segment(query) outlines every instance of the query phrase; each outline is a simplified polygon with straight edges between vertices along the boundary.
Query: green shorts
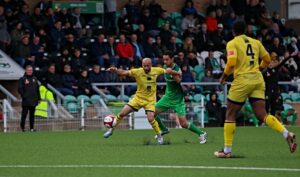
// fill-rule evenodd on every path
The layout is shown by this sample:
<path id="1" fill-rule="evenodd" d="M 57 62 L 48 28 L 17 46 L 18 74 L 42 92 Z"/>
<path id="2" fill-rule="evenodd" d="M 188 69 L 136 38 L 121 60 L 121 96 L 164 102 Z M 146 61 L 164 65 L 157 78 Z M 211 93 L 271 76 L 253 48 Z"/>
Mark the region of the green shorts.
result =
<path id="1" fill-rule="evenodd" d="M 155 104 L 155 108 L 161 110 L 161 111 L 165 111 L 169 109 L 171 109 L 175 111 L 179 116 L 185 116 L 186 114 L 186 106 L 184 101 L 182 98 L 182 101 L 177 101 L 171 100 L 164 96 Z"/>

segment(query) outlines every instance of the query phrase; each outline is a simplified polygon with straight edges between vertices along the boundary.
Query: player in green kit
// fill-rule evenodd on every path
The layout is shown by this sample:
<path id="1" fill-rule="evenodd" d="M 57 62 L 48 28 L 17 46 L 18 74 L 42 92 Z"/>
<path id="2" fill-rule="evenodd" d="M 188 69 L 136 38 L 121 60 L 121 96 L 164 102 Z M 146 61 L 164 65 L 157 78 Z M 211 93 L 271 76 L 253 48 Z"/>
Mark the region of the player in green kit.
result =
<path id="1" fill-rule="evenodd" d="M 184 100 L 184 93 L 181 86 L 180 81 L 181 83 L 181 76 L 173 76 L 168 74 L 164 74 L 164 78 L 165 78 L 167 84 L 165 94 L 156 104 L 155 107 L 155 118 L 158 123 L 160 128 L 162 131 L 162 135 L 169 133 L 169 131 L 160 119 L 158 115 L 163 112 L 169 109 L 171 109 L 175 111 L 178 115 L 180 124 L 183 128 L 188 129 L 193 132 L 197 134 L 199 136 L 200 144 L 202 144 L 206 143 L 206 137 L 207 133 L 201 130 L 195 126 L 192 122 L 188 122 L 186 119 L 186 106 Z M 176 64 L 174 62 L 173 56 L 172 52 L 166 52 L 163 56 L 164 68 L 170 68 L 176 71 L 181 72 L 180 67 Z"/>

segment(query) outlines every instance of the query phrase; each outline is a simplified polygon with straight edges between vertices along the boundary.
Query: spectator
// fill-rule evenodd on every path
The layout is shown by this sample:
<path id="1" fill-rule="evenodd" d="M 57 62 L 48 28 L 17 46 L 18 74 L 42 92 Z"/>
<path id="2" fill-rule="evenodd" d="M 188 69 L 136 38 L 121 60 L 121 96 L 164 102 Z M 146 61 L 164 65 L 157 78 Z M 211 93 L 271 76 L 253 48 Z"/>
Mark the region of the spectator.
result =
<path id="1" fill-rule="evenodd" d="M 182 83 L 187 82 L 195 82 L 194 77 L 191 71 L 190 71 L 188 66 L 187 65 L 183 65 L 181 69 L 182 71 L 182 79 L 181 81 Z M 194 85 L 183 85 L 182 87 L 184 92 L 189 94 L 192 95 L 198 93 L 199 93 L 202 91 Z"/>
<path id="2" fill-rule="evenodd" d="M 91 47 L 91 53 L 93 60 L 93 64 L 98 64 L 102 67 L 106 66 L 105 65 L 105 60 L 109 60 L 109 56 L 106 49 L 106 44 L 104 42 L 105 38 L 104 34 L 100 33 L 99 33 L 97 37 L 97 38 L 96 42 L 93 43 Z"/>
<path id="3" fill-rule="evenodd" d="M 58 22 L 58 18 L 54 13 L 52 7 L 48 7 L 46 10 L 45 16 L 46 16 L 47 21 L 47 25 L 48 29 L 54 28 L 54 26 L 56 22 L 57 20 Z"/>
<path id="4" fill-rule="evenodd" d="M 165 23 L 163 26 L 163 27 L 160 32 L 159 35 L 161 39 L 162 44 L 165 46 L 168 44 L 172 36 L 172 33 L 170 29 L 170 23 Z"/>
<path id="5" fill-rule="evenodd" d="M 131 37 L 131 44 L 134 50 L 134 66 L 136 67 L 140 67 L 142 62 L 142 60 L 145 56 L 144 50 L 142 44 L 138 42 L 138 36 L 136 34 L 132 34 Z"/>
<path id="6" fill-rule="evenodd" d="M 220 78 L 221 74 L 222 74 L 222 70 L 221 65 L 218 61 L 214 56 L 214 51 L 211 49 L 209 52 L 208 56 L 205 60 L 205 67 L 207 70 L 211 70 L 214 78 Z"/>
<path id="7" fill-rule="evenodd" d="M 16 48 L 13 48 L 13 53 L 15 57 L 14 58 L 19 65 L 23 67 L 27 65 L 28 64 L 34 64 L 35 58 L 34 56 L 31 56 L 29 42 L 29 37 L 26 35 L 24 35 L 21 40 L 21 43 L 18 44 Z"/>
<path id="8" fill-rule="evenodd" d="M 184 66 L 188 66 L 188 61 L 184 54 L 184 52 L 179 52 L 177 57 L 175 57 L 175 63 L 181 68 Z"/>
<path id="9" fill-rule="evenodd" d="M 150 13 L 149 9 L 145 9 L 143 12 L 143 14 L 141 18 L 140 23 L 144 25 L 145 29 L 145 31 L 147 31 L 150 35 L 154 36 L 158 35 L 159 31 L 158 24 L 158 18 L 157 18 L 154 16 L 150 15 Z"/>
<path id="10" fill-rule="evenodd" d="M 42 68 L 42 67 L 47 65 L 48 63 L 43 60 L 43 56 L 44 56 L 45 49 L 41 43 L 40 42 L 40 37 L 36 35 L 34 35 L 32 42 L 31 44 L 30 42 L 30 55 L 34 57 L 35 59 L 35 66 Z"/>
<path id="11" fill-rule="evenodd" d="M 201 25 L 201 29 L 199 33 L 198 32 L 197 41 L 197 50 L 200 54 L 203 51 L 208 50 L 208 47 L 211 42 L 210 36 L 207 30 L 207 25 L 208 24 L 204 23 Z"/>
<path id="12" fill-rule="evenodd" d="M 107 68 L 111 66 L 117 66 L 118 64 L 119 57 L 117 53 L 115 40 L 114 36 L 110 36 L 109 35 L 108 40 L 106 47 L 106 53 L 108 54 L 109 58 L 107 59 L 105 58 L 104 66 L 101 66 Z"/>
<path id="13" fill-rule="evenodd" d="M 150 11 L 150 14 L 157 19 L 158 19 L 160 15 L 163 10 L 160 4 L 158 4 L 156 0 L 152 0 L 149 5 L 148 7 Z"/>
<path id="14" fill-rule="evenodd" d="M 24 132 L 25 130 L 25 121 L 29 110 L 30 127 L 30 131 L 35 131 L 34 126 L 34 116 L 35 108 L 37 105 L 40 99 L 39 87 L 37 82 L 37 78 L 33 75 L 33 70 L 32 66 L 28 65 L 25 69 L 25 73 L 24 76 L 19 79 L 18 86 L 18 91 L 21 96 L 22 100 L 22 106 L 21 121 L 20 126 L 22 131 Z"/>
<path id="15" fill-rule="evenodd" d="M 229 16 L 230 12 L 233 11 L 233 10 L 229 3 L 228 4 L 228 0 L 221 0 L 221 2 L 218 8 L 220 8 L 222 12 L 222 13 L 225 18 Z"/>
<path id="16" fill-rule="evenodd" d="M 105 15 L 104 13 L 105 19 L 104 17 L 105 21 L 106 32 L 111 35 L 117 34 L 116 33 L 116 18 L 117 4 L 117 0 L 105 0 Z"/>
<path id="17" fill-rule="evenodd" d="M 270 47 L 270 52 L 274 52 L 279 56 L 284 56 L 285 50 L 286 50 L 285 47 L 286 46 L 284 46 L 280 43 L 280 39 L 278 37 L 274 37 L 273 40 L 272 45 Z"/>
<path id="18" fill-rule="evenodd" d="M 51 47 L 53 51 L 60 51 L 62 47 L 63 45 L 64 47 L 65 41 L 65 34 L 63 30 L 62 29 L 62 24 L 60 20 L 57 20 L 55 23 L 54 28 L 52 28 L 50 33 L 51 39 L 51 41 L 52 47 Z"/>
<path id="19" fill-rule="evenodd" d="M 230 14 L 229 12 L 228 16 L 226 16 L 224 15 L 222 10 L 220 9 L 222 8 L 218 8 L 216 11 L 216 19 L 218 24 L 224 24 L 225 26 L 227 18 Z"/>
<path id="20" fill-rule="evenodd" d="M 225 24 L 227 24 L 225 26 L 227 31 L 230 31 L 228 32 L 232 31 L 233 25 L 237 20 L 237 19 L 236 15 L 234 11 L 232 11 L 231 13 L 230 11 L 229 17 L 228 15 L 227 20 Z"/>
<path id="21" fill-rule="evenodd" d="M 21 10 L 18 14 L 17 17 L 21 23 L 22 23 L 24 28 L 27 29 L 28 29 L 32 30 L 30 18 L 29 12 L 29 8 L 27 4 L 23 4 Z"/>
<path id="22" fill-rule="evenodd" d="M 46 17 L 41 13 L 41 9 L 39 7 L 35 7 L 33 15 L 31 16 L 31 20 L 34 30 L 37 30 L 43 28 L 47 25 L 48 22 Z"/>
<path id="23" fill-rule="evenodd" d="M 166 46 L 167 50 L 168 50 L 175 54 L 178 54 L 181 49 L 180 45 L 176 43 L 176 36 L 172 35 L 170 40 Z"/>
<path id="24" fill-rule="evenodd" d="M 68 89 L 70 91 L 71 95 L 76 95 L 74 96 L 78 95 L 78 89 L 77 82 L 75 78 L 75 77 L 71 71 L 71 66 L 67 64 L 65 65 L 64 66 L 64 73 L 62 75 L 62 81 L 63 85 L 62 88 L 64 89 Z"/>
<path id="25" fill-rule="evenodd" d="M 72 95 L 73 93 L 73 91 L 71 89 L 65 88 L 63 86 L 61 75 L 60 75 L 56 73 L 56 69 L 55 64 L 50 64 L 46 73 L 45 72 L 45 76 L 43 78 L 43 82 L 49 84 L 59 91 L 61 93 L 64 95 Z"/>
<path id="26" fill-rule="evenodd" d="M 6 20 L 4 19 L 0 19 L 0 48 L 1 50 L 6 51 L 6 48 L 10 45 L 11 41 L 11 39 L 10 35 L 7 30 Z M 0 14 L 4 12 L 2 12 L 1 11 L 3 11 L 3 7 L 1 5 L 0 7 Z"/>
<path id="27" fill-rule="evenodd" d="M 119 33 L 122 34 L 129 35 L 133 32 L 133 28 L 132 26 L 133 22 L 130 19 L 126 12 L 126 10 L 124 11 L 123 9 L 122 14 L 118 19 L 118 23 Z"/>
<path id="28" fill-rule="evenodd" d="M 169 16 L 170 15 L 166 12 L 168 11 L 163 10 L 161 14 L 159 20 L 158 18 L 158 23 L 157 27 L 160 29 L 163 28 L 166 23 L 169 23 L 170 24 L 172 20 Z"/>
<path id="29" fill-rule="evenodd" d="M 206 10 L 206 14 L 208 15 L 209 14 L 213 11 L 217 12 L 216 11 L 218 7 L 217 2 L 217 0 L 211 0 L 209 5 Z"/>
<path id="30" fill-rule="evenodd" d="M 88 75 L 88 71 L 84 69 L 84 70 L 81 71 L 80 74 L 78 81 L 78 90 L 79 94 L 87 95 L 91 95 L 92 94 L 91 89 L 90 80 L 89 82 Z"/>
<path id="31" fill-rule="evenodd" d="M 212 41 L 214 45 L 214 49 L 218 51 L 221 51 L 225 50 L 227 42 L 226 39 L 227 41 L 226 37 L 227 37 L 224 31 L 224 29 L 223 24 L 218 24 L 218 28 L 216 32 L 211 35 Z"/>
<path id="32" fill-rule="evenodd" d="M 193 15 L 189 14 L 190 15 L 186 15 L 182 20 L 181 25 L 181 30 L 184 31 L 187 29 L 188 29 L 189 26 L 196 26 L 196 20 Z"/>
<path id="33" fill-rule="evenodd" d="M 208 113 L 209 118 L 210 117 L 212 117 L 216 118 L 216 119 L 220 126 L 222 126 L 224 122 L 224 111 L 223 111 L 221 103 L 218 100 L 218 95 L 216 93 L 212 92 L 210 95 L 210 99 L 206 104 L 206 109 Z"/>
<path id="34" fill-rule="evenodd" d="M 58 17 L 62 22 L 62 24 L 71 23 L 72 16 L 68 13 L 68 9 L 66 8 L 62 8 L 59 12 L 57 16 L 58 16 Z"/>
<path id="35" fill-rule="evenodd" d="M 241 19 L 244 19 L 244 17 L 247 7 L 247 1 L 245 0 L 230 0 L 230 4 L 232 8 L 234 13 Z"/>
<path id="36" fill-rule="evenodd" d="M 163 41 L 162 38 L 160 36 L 156 36 L 156 42 L 154 44 L 155 51 L 159 52 L 158 53 L 158 63 L 156 64 L 163 65 L 163 60 L 162 62 L 163 55 L 167 50 L 166 46 L 161 42 Z"/>
<path id="37" fill-rule="evenodd" d="M 253 25 L 257 24 L 257 21 L 260 15 L 259 9 L 258 2 L 257 0 L 250 0 L 248 4 L 246 9 L 245 10 L 245 22 L 248 24 L 253 24 Z"/>
<path id="38" fill-rule="evenodd" d="M 185 5 L 182 10 L 182 12 L 181 10 L 183 16 L 185 17 L 187 15 L 193 15 L 194 17 L 197 16 L 197 10 L 194 6 L 194 4 L 193 0 L 187 0 L 185 1 Z"/>
<path id="39" fill-rule="evenodd" d="M 62 54 L 56 57 L 55 58 L 54 60 L 56 65 L 56 69 L 57 73 L 62 74 L 64 71 L 64 67 L 66 64 L 71 65 L 71 61 L 72 59 L 71 55 L 68 49 L 67 48 L 63 48 L 61 54 L 62 52 Z"/>
<path id="40" fill-rule="evenodd" d="M 66 41 L 66 42 L 64 46 L 66 48 L 71 52 L 74 52 L 75 48 L 80 48 L 80 44 L 79 46 L 78 41 L 75 41 L 75 37 L 74 34 L 70 33 L 65 35 L 67 36 L 65 37 Z"/>
<path id="41" fill-rule="evenodd" d="M 144 24 L 140 23 L 137 30 L 134 32 L 137 36 L 138 40 L 138 42 L 142 44 L 146 42 L 148 34 L 145 30 L 145 28 Z"/>
<path id="42" fill-rule="evenodd" d="M 300 52 L 299 48 L 300 50 L 300 47 L 299 47 L 297 38 L 293 37 L 291 39 L 291 43 L 287 45 L 287 50 L 290 54 L 291 56 L 295 56 Z"/>
<path id="43" fill-rule="evenodd" d="M 81 51 L 79 48 L 77 48 L 74 50 L 74 54 L 71 60 L 71 67 L 73 70 L 73 74 L 74 72 L 75 76 L 79 76 L 81 70 L 85 68 L 86 64 L 86 61 L 82 58 Z"/>
<path id="44" fill-rule="evenodd" d="M 206 71 L 205 75 L 202 80 L 202 82 L 218 82 L 218 79 L 215 79 L 212 74 L 212 71 L 208 69 L 206 69 Z M 220 91 L 221 89 L 220 90 L 219 86 L 213 85 L 204 85 L 203 88 L 203 90 L 207 92 L 212 93 L 216 91 Z"/>
<path id="45" fill-rule="evenodd" d="M 46 9 L 50 7 L 52 7 L 52 2 L 49 0 L 41 0 L 37 3 L 36 8 L 38 8 L 42 11 L 40 12 L 45 12 Z"/>
<path id="46" fill-rule="evenodd" d="M 134 24 L 136 24 L 139 20 L 140 15 L 139 11 L 140 13 L 138 6 L 136 4 L 135 0 L 128 0 L 128 2 L 125 6 L 125 9 L 128 16 L 129 20 L 130 21 Z"/>
<path id="47" fill-rule="evenodd" d="M 77 7 L 73 8 L 73 10 L 71 20 L 71 24 L 73 28 L 77 31 L 77 35 L 81 34 L 81 29 L 84 28 L 85 28 L 86 24 L 85 20 L 81 14 L 81 9 L 80 7 Z"/>
<path id="48" fill-rule="evenodd" d="M 217 30 L 217 26 L 218 22 L 216 18 L 216 13 L 217 12 L 214 11 L 210 12 L 209 17 L 208 15 L 205 19 L 205 23 L 207 24 L 207 30 L 210 32 L 215 32 Z"/>
<path id="49" fill-rule="evenodd" d="M 10 33 L 11 39 L 11 44 L 13 50 L 19 43 L 24 34 L 24 30 L 23 32 L 22 27 L 23 29 L 22 24 L 21 22 L 17 22 L 15 25 L 14 29 L 11 30 L 11 35 Z"/>
<path id="50" fill-rule="evenodd" d="M 119 57 L 119 61 L 118 65 L 121 66 L 123 66 L 125 68 L 130 68 L 130 63 L 134 61 L 134 52 L 133 48 L 130 43 L 128 43 L 126 39 L 124 34 L 121 34 L 120 36 L 120 40 L 116 47 L 117 53 L 120 58 Z"/>
<path id="51" fill-rule="evenodd" d="M 153 37 L 152 36 L 148 36 L 147 41 L 148 42 L 143 45 L 143 46 L 145 54 L 145 57 L 151 58 L 152 62 L 152 65 L 155 66 L 156 66 L 158 62 L 159 52 L 155 46 L 153 41 Z"/>
<path id="52" fill-rule="evenodd" d="M 188 27 L 184 32 L 182 36 L 183 41 L 184 40 L 188 37 L 192 38 L 193 41 L 196 46 L 196 40 L 197 36 L 196 32 L 195 27 L 194 25 L 189 25 Z"/>

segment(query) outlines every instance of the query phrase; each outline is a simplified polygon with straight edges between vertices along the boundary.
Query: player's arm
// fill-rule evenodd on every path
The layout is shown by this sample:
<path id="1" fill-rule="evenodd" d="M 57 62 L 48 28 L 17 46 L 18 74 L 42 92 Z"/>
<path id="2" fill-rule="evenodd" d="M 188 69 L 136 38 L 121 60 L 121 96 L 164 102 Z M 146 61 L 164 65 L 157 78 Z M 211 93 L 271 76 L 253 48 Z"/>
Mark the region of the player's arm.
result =
<path id="1" fill-rule="evenodd" d="M 227 48 L 227 63 L 226 63 L 224 71 L 220 79 L 220 83 L 223 84 L 225 84 L 226 80 L 229 75 L 233 73 L 235 65 L 236 65 L 237 57 L 237 52 L 233 44 L 232 43 L 228 43 Z"/>
<path id="2" fill-rule="evenodd" d="M 181 76 L 181 72 L 176 71 L 171 69 L 172 68 L 167 68 L 165 71 L 166 74 L 169 74 L 173 76 Z"/>
<path id="3" fill-rule="evenodd" d="M 259 41 L 259 48 L 260 46 L 259 51 L 261 60 L 262 60 L 259 67 L 260 69 L 261 70 L 262 70 L 269 66 L 269 65 L 271 61 L 270 55 L 269 54 L 261 43 Z"/>
<path id="4" fill-rule="evenodd" d="M 115 67 L 111 67 L 106 70 L 108 71 L 114 72 L 121 76 L 129 76 L 129 71 L 127 70 L 118 69 Z"/>

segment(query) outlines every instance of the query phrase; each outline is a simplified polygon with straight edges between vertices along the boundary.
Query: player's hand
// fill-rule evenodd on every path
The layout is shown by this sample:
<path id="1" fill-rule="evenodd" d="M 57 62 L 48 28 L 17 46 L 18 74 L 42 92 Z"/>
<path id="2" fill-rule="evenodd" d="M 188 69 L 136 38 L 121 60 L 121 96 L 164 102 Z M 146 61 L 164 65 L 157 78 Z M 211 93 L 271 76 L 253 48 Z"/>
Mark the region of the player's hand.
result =
<path id="1" fill-rule="evenodd" d="M 114 72 L 118 71 L 117 70 L 117 68 L 115 67 L 111 67 L 107 69 L 107 71 Z"/>
<path id="2" fill-rule="evenodd" d="M 167 68 L 166 71 L 167 74 L 169 74 L 173 71 L 172 70 L 171 68 Z"/>
<path id="3" fill-rule="evenodd" d="M 227 80 L 223 77 L 221 77 L 219 81 L 221 83 L 219 84 L 225 85 L 226 81 Z"/>

